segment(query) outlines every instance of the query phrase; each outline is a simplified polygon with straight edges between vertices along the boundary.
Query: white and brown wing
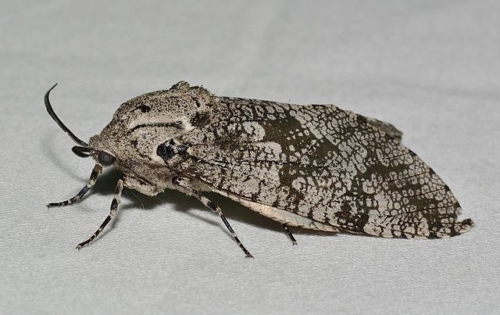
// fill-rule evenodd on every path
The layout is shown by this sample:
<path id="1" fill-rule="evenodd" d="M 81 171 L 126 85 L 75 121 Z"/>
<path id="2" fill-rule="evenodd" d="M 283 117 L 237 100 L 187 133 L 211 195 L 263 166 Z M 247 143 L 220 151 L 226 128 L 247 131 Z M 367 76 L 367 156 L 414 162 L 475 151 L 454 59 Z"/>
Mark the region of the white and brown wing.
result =
<path id="1" fill-rule="evenodd" d="M 213 114 L 210 123 L 183 136 L 178 141 L 187 147 L 184 161 L 178 164 L 176 172 L 206 185 L 212 190 L 238 201 L 252 209 L 283 223 L 331 231 L 340 230 L 356 233 L 387 237 L 420 238 L 437 238 L 457 235 L 468 231 L 472 225 L 470 218 L 461 222 L 457 221 L 460 205 L 448 187 L 437 174 L 414 153 L 399 143 L 401 133 L 391 125 L 343 110 L 334 106 L 314 105 L 301 106 L 246 99 L 219 98 L 219 103 L 213 107 Z"/>

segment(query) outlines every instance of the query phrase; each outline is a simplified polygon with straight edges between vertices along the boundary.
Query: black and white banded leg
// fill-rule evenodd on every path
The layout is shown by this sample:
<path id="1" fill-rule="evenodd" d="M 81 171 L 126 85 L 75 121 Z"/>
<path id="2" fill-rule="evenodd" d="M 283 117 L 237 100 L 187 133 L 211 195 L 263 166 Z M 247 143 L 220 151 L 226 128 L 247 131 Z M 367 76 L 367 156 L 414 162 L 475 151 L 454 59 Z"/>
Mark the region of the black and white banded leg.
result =
<path id="1" fill-rule="evenodd" d="M 124 179 L 120 179 L 117 184 L 116 188 L 115 189 L 114 196 L 111 205 L 109 214 L 97 230 L 90 238 L 83 242 L 77 245 L 76 249 L 79 250 L 83 247 L 87 245 L 95 239 L 102 231 L 111 220 L 112 219 L 116 216 L 117 211 L 124 185 L 123 180 Z"/>
<path id="2" fill-rule="evenodd" d="M 218 214 L 221 219 L 230 233 L 230 234 L 235 241 L 244 252 L 246 258 L 255 258 L 251 254 L 245 247 L 242 243 L 222 212 L 221 208 L 210 200 L 204 196 L 199 192 L 191 187 L 189 183 L 189 179 L 181 178 L 176 176 L 172 181 L 174 184 L 179 186 L 185 190 L 190 194 L 198 199 L 202 203 L 215 213 Z"/>
<path id="3" fill-rule="evenodd" d="M 293 245 L 297 245 L 297 242 L 288 226 L 284 224 L 282 224 L 282 226 L 285 232 L 286 232 L 293 244 Z"/>
<path id="4" fill-rule="evenodd" d="M 47 206 L 48 208 L 53 207 L 58 207 L 70 205 L 74 203 L 79 202 L 84 196 L 94 185 L 98 177 L 102 172 L 103 168 L 100 164 L 96 164 L 93 169 L 88 182 L 87 183 L 80 191 L 77 195 L 65 201 L 54 203 L 49 203 Z"/>

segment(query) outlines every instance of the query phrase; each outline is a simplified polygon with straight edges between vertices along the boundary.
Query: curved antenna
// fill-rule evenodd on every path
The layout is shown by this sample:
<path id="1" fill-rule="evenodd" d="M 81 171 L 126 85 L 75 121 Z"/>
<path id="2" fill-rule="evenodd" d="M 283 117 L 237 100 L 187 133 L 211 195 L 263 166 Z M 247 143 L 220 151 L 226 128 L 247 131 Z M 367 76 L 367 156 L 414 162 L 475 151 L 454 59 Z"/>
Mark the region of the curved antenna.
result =
<path id="1" fill-rule="evenodd" d="M 92 155 L 94 151 L 88 147 L 76 146 L 75 145 L 72 149 L 73 153 L 80 157 L 84 157 L 83 158 L 87 157 L 92 156 Z"/>
<path id="2" fill-rule="evenodd" d="M 66 132 L 73 141 L 78 144 L 85 147 L 88 147 L 88 144 L 80 139 L 71 132 L 62 122 L 55 113 L 49 100 L 49 95 L 52 90 L 57 86 L 57 83 L 51 87 L 46 93 L 44 97 L 44 101 L 46 106 L 46 108 L 49 114 L 52 118 L 61 128 L 64 132 Z"/>

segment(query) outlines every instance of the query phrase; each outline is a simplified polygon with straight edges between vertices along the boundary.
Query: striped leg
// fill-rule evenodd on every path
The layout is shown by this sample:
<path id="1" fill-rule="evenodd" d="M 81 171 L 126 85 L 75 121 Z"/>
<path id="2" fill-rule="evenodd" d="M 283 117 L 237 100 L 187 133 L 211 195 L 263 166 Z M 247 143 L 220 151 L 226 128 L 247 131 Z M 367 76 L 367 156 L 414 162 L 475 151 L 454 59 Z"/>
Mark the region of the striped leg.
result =
<path id="1" fill-rule="evenodd" d="M 186 179 L 177 177 L 173 179 L 173 183 L 181 187 L 196 198 L 215 213 L 219 215 L 229 232 L 232 237 L 243 251 L 246 258 L 254 258 L 241 242 L 231 226 L 222 212 L 221 208 L 210 200 L 202 195 L 201 193 L 195 190 L 191 187 L 189 183 L 189 179 Z"/>
<path id="2" fill-rule="evenodd" d="M 97 237 L 110 221 L 113 217 L 114 218 L 117 212 L 118 206 L 120 203 L 120 199 L 122 192 L 124 184 L 123 183 L 123 179 L 120 179 L 117 184 L 114 195 L 111 205 L 109 214 L 101 225 L 98 229 L 90 238 L 83 242 L 77 245 L 76 249 L 79 250 L 83 247 L 87 245 L 91 242 Z"/>
<path id="3" fill-rule="evenodd" d="M 88 182 L 80 191 L 77 195 L 65 201 L 61 202 L 53 203 L 49 203 L 47 206 L 48 208 L 53 207 L 58 207 L 70 205 L 74 203 L 79 202 L 95 183 L 98 177 L 102 172 L 103 168 L 100 164 L 96 164 L 93 169 Z"/>
<path id="4" fill-rule="evenodd" d="M 282 224 L 284 231 L 286 232 L 293 244 L 293 245 L 297 245 L 297 242 L 288 226 L 284 224 Z"/>

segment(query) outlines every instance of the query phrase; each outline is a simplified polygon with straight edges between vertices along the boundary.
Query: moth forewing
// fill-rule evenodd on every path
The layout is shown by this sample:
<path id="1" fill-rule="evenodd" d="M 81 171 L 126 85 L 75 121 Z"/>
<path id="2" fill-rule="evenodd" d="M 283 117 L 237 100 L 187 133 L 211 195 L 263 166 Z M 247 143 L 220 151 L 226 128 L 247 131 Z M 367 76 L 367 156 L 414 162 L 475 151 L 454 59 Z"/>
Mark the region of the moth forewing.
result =
<path id="1" fill-rule="evenodd" d="M 193 196 L 219 216 L 236 242 L 248 257 L 253 257 L 240 241 L 219 207 L 201 193 L 207 189 L 230 198 L 257 212 L 282 224 L 294 243 L 294 238 L 287 226 L 292 226 L 332 232 L 340 231 L 386 237 L 415 238 L 439 238 L 457 235 L 469 231 L 473 224 L 470 219 L 459 222 L 457 218 L 460 208 L 457 200 L 440 177 L 415 154 L 400 143 L 402 133 L 391 124 L 343 110 L 333 105 L 295 105 L 258 100 L 215 96 L 202 87 L 192 87 L 181 81 L 167 90 L 148 93 L 129 100 L 120 106 L 107 126 L 87 144 L 72 134 L 53 112 L 48 97 L 51 89 L 46 93 L 45 101 L 48 112 L 63 130 L 79 145 L 72 150 L 80 157 L 92 156 L 97 163 L 87 184 L 76 196 L 64 202 L 51 204 L 59 206 L 71 204 L 80 200 L 93 185 L 104 166 L 114 165 L 124 174 L 117 185 L 109 214 L 98 230 L 77 248 L 89 244 L 116 214 L 122 189 L 126 187 L 153 196 L 167 189 L 175 189 Z"/>

